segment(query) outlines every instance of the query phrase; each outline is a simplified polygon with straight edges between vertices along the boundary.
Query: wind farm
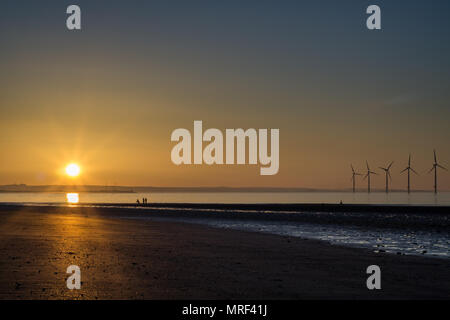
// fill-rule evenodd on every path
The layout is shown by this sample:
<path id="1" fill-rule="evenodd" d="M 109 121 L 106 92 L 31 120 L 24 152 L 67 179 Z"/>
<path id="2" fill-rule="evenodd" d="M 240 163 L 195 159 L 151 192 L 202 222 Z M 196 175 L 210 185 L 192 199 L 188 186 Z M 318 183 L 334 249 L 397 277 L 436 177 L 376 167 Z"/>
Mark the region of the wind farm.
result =
<path id="1" fill-rule="evenodd" d="M 448 172 L 448 169 L 439 163 L 438 163 L 437 159 L 436 150 L 433 150 L 434 161 L 432 167 L 428 172 L 428 175 L 434 171 L 434 179 L 433 190 L 436 195 L 438 192 L 438 180 L 437 175 L 438 169 L 442 169 Z M 412 192 L 411 183 L 411 172 L 419 176 L 419 174 L 411 165 L 411 154 L 409 154 L 407 167 L 400 171 L 400 174 L 407 172 L 407 186 L 406 191 L 408 194 Z M 380 166 L 379 169 L 383 171 L 385 175 L 385 184 L 384 189 L 387 194 L 392 190 L 392 185 L 390 189 L 390 183 L 392 183 L 392 178 L 390 169 L 395 161 L 391 161 L 387 167 Z M 371 186 L 371 175 L 378 175 L 378 173 L 370 169 L 369 165 L 366 159 L 366 166 L 367 170 L 365 176 L 364 174 L 363 180 L 367 180 L 367 192 L 369 193 L 372 191 Z M 356 177 L 362 175 L 356 171 L 351 163 L 352 177 L 352 192 L 357 192 L 356 183 Z"/>

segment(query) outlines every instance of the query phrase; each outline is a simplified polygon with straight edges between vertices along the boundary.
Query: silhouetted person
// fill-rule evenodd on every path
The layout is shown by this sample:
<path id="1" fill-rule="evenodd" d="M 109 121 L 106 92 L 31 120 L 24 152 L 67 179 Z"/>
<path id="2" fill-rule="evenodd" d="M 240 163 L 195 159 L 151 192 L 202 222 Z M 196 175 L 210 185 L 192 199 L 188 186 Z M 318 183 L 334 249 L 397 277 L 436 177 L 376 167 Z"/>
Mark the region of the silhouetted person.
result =
<path id="1" fill-rule="evenodd" d="M 140 203 L 139 199 L 136 200 L 137 205 L 141 204 Z"/>

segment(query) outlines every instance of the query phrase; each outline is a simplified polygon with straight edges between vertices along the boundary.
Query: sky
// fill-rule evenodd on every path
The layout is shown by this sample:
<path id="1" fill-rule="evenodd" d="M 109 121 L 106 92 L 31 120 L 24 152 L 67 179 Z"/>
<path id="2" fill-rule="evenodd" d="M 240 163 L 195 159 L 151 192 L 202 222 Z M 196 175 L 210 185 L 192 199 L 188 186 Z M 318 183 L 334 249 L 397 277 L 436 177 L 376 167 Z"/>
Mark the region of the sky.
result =
<path id="1" fill-rule="evenodd" d="M 412 154 L 413 167 L 421 174 L 413 177 L 414 189 L 432 189 L 432 175 L 426 173 L 432 167 L 434 147 L 443 166 L 450 167 L 450 99 L 450 25 L 448 1 L 167 1 L 40 1 L 6 0 L 1 3 L 0 19 L 0 184 L 85 184 L 159 186 L 251 186 L 272 187 L 351 188 L 351 163 L 360 172 L 365 171 L 365 160 L 381 175 L 372 179 L 373 187 L 384 188 L 384 179 L 378 167 L 395 160 L 392 170 L 392 188 L 405 188 L 406 176 L 398 174 L 407 165 L 408 153 Z M 259 165 L 174 165 L 169 156 L 175 143 L 170 141 L 172 130 L 186 128 L 193 132 L 193 120 L 202 120 L 204 128 L 278 128 L 280 132 L 280 171 L 274 176 L 260 176 Z M 66 7 L 71 4 L 79 4 L 82 14 L 82 30 L 70 31 L 66 29 Z M 366 29 L 366 8 L 372 4 L 380 5 L 382 30 Z M 69 162 L 77 162 L 83 170 L 79 177 L 71 180 L 63 172 Z M 450 191 L 450 172 L 439 171 L 439 187 Z M 365 187 L 365 182 L 358 180 L 358 186 Z"/>

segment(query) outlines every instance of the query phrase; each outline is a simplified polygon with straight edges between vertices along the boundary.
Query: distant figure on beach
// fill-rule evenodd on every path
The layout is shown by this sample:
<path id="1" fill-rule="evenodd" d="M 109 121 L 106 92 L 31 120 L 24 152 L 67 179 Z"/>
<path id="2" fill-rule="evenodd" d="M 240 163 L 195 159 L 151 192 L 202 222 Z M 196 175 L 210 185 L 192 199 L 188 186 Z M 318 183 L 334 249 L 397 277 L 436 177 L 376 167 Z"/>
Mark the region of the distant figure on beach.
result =
<path id="1" fill-rule="evenodd" d="M 141 204 L 140 203 L 139 199 L 136 200 L 137 205 Z"/>

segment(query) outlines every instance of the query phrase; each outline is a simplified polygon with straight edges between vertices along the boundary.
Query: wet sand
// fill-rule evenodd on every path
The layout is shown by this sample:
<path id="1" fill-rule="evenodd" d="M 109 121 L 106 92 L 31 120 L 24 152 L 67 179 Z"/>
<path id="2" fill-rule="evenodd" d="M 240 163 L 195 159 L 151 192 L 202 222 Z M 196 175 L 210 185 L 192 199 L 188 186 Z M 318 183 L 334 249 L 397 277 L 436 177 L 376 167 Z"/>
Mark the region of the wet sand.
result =
<path id="1" fill-rule="evenodd" d="M 0 206 L 0 299 L 412 299 L 450 299 L 450 260 L 376 253 L 369 250 L 335 246 L 323 242 L 258 233 L 219 229 L 189 224 L 117 218 L 112 209 L 76 208 L 60 208 Z M 366 267 L 373 264 L 380 265 L 382 272 L 382 289 L 369 291 L 366 287 Z M 81 268 L 82 286 L 80 290 L 69 290 L 66 286 L 66 268 L 73 263 Z"/>

